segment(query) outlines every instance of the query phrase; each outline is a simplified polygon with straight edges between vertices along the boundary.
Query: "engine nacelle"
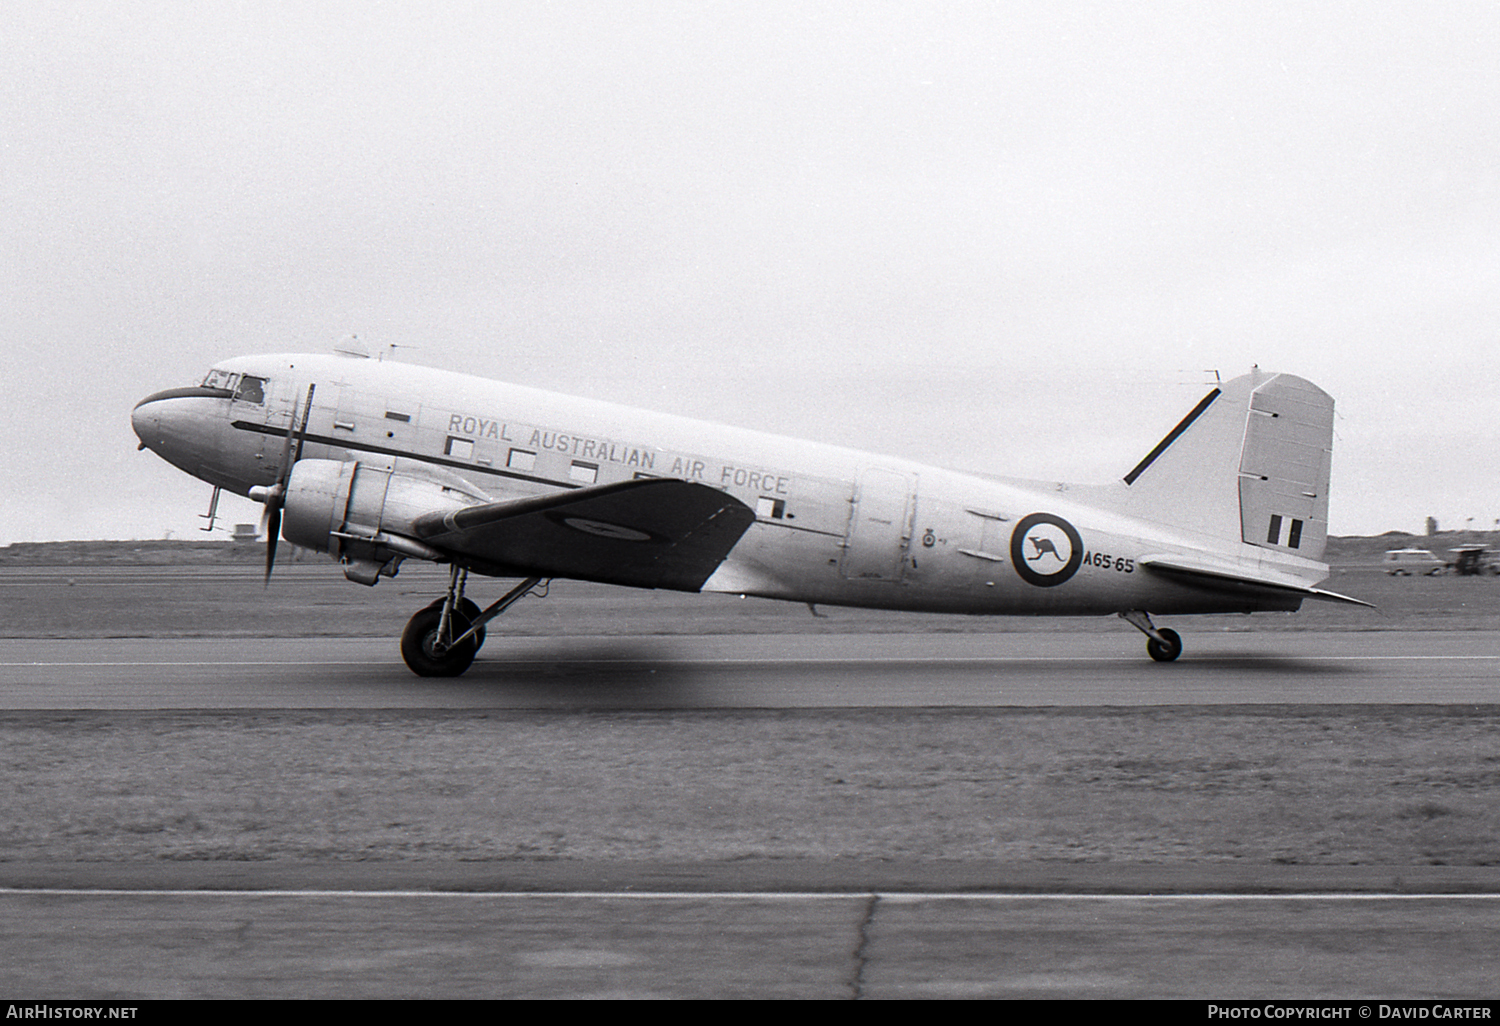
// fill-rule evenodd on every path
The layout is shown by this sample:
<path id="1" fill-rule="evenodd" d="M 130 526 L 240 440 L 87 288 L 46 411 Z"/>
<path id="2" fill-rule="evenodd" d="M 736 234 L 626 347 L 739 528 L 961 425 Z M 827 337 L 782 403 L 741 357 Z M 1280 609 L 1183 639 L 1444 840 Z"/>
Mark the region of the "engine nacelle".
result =
<path id="1" fill-rule="evenodd" d="M 400 559 L 411 555 L 436 560 L 442 555 L 412 537 L 412 524 L 424 513 L 453 510 L 487 501 L 487 497 L 475 494 L 457 480 L 446 481 L 397 473 L 388 466 L 364 462 L 303 459 L 294 465 L 287 484 L 283 510 L 282 537 L 296 545 L 328 553 L 344 563 L 346 576 L 361 583 L 374 584 L 381 571 L 392 575 Z"/>

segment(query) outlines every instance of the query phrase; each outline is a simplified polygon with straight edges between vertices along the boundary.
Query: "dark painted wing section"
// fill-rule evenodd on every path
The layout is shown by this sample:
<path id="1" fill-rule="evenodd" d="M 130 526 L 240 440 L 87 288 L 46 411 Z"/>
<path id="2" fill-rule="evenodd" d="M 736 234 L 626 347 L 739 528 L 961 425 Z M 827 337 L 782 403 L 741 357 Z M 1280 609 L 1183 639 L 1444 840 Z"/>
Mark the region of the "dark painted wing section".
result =
<path id="1" fill-rule="evenodd" d="M 701 484 L 651 478 L 468 507 L 454 512 L 425 514 L 414 524 L 417 536 L 434 547 L 487 564 L 546 577 L 562 577 L 649 588 L 698 591 L 756 519 L 752 510 L 733 496 Z"/>

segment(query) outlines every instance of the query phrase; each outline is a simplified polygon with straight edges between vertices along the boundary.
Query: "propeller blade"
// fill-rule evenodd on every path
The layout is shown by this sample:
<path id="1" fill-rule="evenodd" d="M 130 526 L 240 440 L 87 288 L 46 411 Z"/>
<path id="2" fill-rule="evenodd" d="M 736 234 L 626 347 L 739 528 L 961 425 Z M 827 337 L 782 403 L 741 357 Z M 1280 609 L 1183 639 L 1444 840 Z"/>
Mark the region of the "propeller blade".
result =
<path id="1" fill-rule="evenodd" d="M 316 385 L 309 384 L 299 421 L 295 407 L 287 428 L 277 480 L 265 493 L 264 527 L 267 537 L 265 583 L 267 587 L 273 570 L 280 533 L 282 513 L 287 487 L 294 464 L 301 459 L 305 438 L 305 432 L 310 416 Z M 297 443 L 294 454 L 292 447 L 294 437 Z M 253 488 L 252 498 L 257 497 Z"/>
<path id="2" fill-rule="evenodd" d="M 310 411 L 316 386 L 311 383 L 307 391 L 299 422 L 296 407 L 292 408 L 284 439 L 283 449 L 277 477 L 275 484 L 283 489 L 289 479 L 292 467 L 301 458 L 305 439 L 305 430 L 310 417 Z M 294 455 L 293 446 L 294 439 L 297 443 Z"/>
<path id="3" fill-rule="evenodd" d="M 264 586 L 268 587 L 274 565 L 281 525 L 281 505 L 279 497 L 273 501 L 268 501 L 266 510 L 267 530 L 266 555 Z"/>
<path id="4" fill-rule="evenodd" d="M 276 484 L 284 484 L 290 473 L 292 447 L 295 419 L 295 410 L 293 420 L 289 423 L 285 439 Z"/>
<path id="5" fill-rule="evenodd" d="M 309 385 L 303 409 L 300 427 L 296 428 L 297 444 L 296 452 L 290 463 L 285 465 L 285 472 L 289 477 L 290 471 L 290 466 L 301 459 L 305 438 L 306 428 L 310 418 L 310 412 L 316 386 L 315 383 Z M 289 425 L 288 444 L 291 438 L 291 426 Z"/>

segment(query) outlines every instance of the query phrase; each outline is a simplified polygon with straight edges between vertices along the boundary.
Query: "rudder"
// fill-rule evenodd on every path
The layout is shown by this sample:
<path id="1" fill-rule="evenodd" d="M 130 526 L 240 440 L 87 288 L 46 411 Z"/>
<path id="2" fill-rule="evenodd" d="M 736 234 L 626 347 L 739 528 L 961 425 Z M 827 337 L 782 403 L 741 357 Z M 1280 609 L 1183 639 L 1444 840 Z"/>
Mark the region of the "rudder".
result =
<path id="1" fill-rule="evenodd" d="M 1239 498 L 1243 542 L 1318 560 L 1326 549 L 1334 410 L 1333 398 L 1302 378 L 1281 374 L 1252 391 L 1239 473 Z"/>

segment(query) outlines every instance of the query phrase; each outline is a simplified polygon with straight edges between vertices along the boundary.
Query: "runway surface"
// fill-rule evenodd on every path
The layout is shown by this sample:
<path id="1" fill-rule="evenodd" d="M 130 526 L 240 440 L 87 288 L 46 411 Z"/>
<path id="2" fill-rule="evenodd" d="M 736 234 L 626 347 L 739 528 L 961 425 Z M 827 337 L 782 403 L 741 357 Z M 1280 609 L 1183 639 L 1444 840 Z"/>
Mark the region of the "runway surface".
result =
<path id="1" fill-rule="evenodd" d="M 1454 999 L 1493 997 L 1500 969 L 1500 871 L 1493 867 L 1031 864 L 1016 870 L 923 860 L 902 866 L 780 861 L 578 866 L 567 861 L 362 863 L 346 855 L 286 866 L 226 862 L 4 865 L 0 876 L 0 989 L 29 998 L 324 997 L 1092 997 Z M 1218 706 L 1494 706 L 1500 693 L 1500 630 L 1185 631 L 1186 653 L 1177 664 L 1152 663 L 1137 632 L 1123 626 L 1030 633 L 845 633 L 547 637 L 495 634 L 468 675 L 455 681 L 421 680 L 405 669 L 393 638 L 100 638 L 0 640 L 0 708 L 15 713 L 50 710 L 646 710 Z"/>
<path id="2" fill-rule="evenodd" d="M 1500 960 L 1495 896 L 1121 896 L 870 893 L 657 894 L 177 891 L 149 895 L 110 892 L 0 894 L 0 940 L 11 953 L 0 967 L 0 988 L 28 999 L 243 998 L 1120 998 L 1429 1000 L 1492 995 Z M 90 958 L 78 959 L 79 938 L 88 938 Z"/>
<path id="3" fill-rule="evenodd" d="M 864 634 L 679 636 L 646 638 L 493 636 L 468 674 L 457 680 L 417 679 L 401 662 L 394 639 L 328 638 L 0 640 L 0 705 L 11 710 L 72 709 L 381 708 L 636 709 L 1217 705 L 1236 704 L 1490 704 L 1500 701 L 1500 630 L 1428 631 L 1205 633 L 1187 637 L 1187 651 L 1176 664 L 1153 663 L 1133 630 L 1116 633 L 1053 631 L 1034 634 Z"/>

